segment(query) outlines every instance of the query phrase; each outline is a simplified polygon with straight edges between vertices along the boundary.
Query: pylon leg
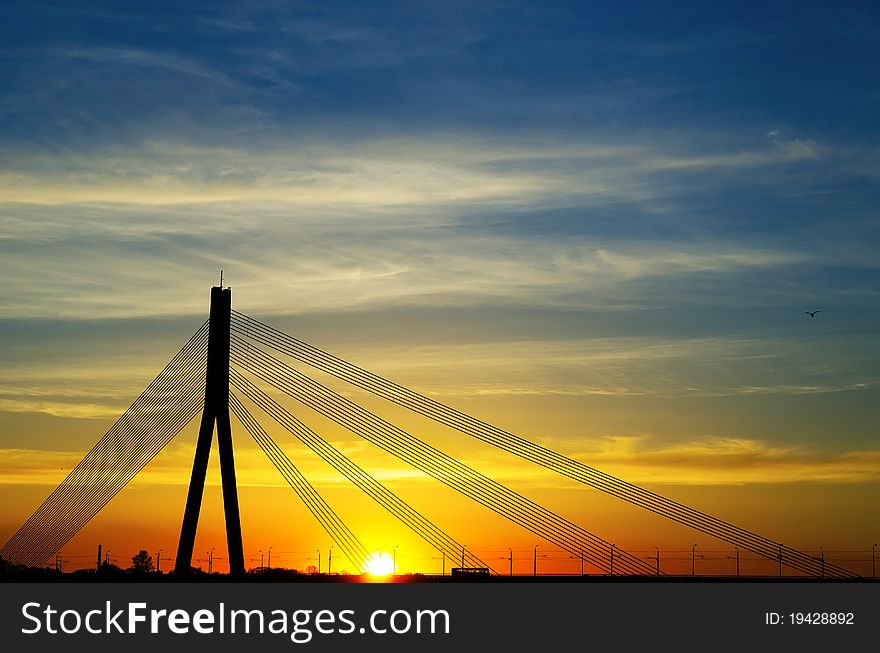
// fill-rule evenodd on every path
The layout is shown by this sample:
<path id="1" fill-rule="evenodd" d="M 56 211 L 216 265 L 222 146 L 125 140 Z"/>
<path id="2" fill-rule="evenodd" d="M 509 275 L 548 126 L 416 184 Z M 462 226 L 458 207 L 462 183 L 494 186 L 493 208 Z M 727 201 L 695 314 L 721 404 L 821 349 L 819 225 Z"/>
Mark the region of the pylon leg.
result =
<path id="1" fill-rule="evenodd" d="M 240 520 L 240 516 L 232 444 L 230 421 L 228 412 L 221 412 L 217 417 L 217 431 L 222 483 L 230 573 L 234 575 L 244 574 L 243 547 Z"/>
<path id="2" fill-rule="evenodd" d="M 184 575 L 189 573 L 200 511 L 213 434 L 215 418 L 206 408 L 202 417 L 195 455 L 177 552 L 174 575 Z"/>

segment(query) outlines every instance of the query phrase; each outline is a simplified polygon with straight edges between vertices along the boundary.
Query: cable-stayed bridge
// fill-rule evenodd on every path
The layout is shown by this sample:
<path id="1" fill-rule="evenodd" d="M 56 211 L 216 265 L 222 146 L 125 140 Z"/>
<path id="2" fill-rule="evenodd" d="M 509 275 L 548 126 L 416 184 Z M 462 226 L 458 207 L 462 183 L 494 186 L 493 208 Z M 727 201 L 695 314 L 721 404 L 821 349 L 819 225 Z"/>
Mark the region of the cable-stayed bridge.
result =
<path id="1" fill-rule="evenodd" d="M 293 399 L 495 513 L 607 573 L 632 576 L 654 576 L 660 573 L 656 567 L 472 468 L 292 367 L 285 359 L 294 360 L 506 452 L 680 524 L 810 576 L 841 579 L 858 578 L 855 573 L 618 478 L 445 405 L 326 352 L 231 308 L 231 289 L 213 287 L 210 316 L 136 400 L 0 550 L 2 558 L 14 564 L 40 566 L 55 555 L 72 538 L 201 412 L 201 421 L 176 557 L 175 575 L 189 574 L 211 445 L 216 425 L 231 575 L 245 572 L 231 427 L 231 411 L 354 567 L 361 570 L 370 554 L 365 546 L 293 463 L 260 422 L 267 419 L 298 440 L 437 551 L 465 567 L 490 567 L 453 537 L 317 434 L 261 387 L 261 383 Z M 262 414 L 258 420 L 244 401 Z"/>

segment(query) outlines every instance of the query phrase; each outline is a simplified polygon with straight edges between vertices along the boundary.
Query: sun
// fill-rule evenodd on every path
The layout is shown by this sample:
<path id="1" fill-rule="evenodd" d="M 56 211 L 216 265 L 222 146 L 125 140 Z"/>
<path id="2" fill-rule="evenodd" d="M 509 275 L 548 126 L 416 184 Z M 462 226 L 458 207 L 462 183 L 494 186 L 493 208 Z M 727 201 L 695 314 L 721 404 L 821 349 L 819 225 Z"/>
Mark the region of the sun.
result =
<path id="1" fill-rule="evenodd" d="M 390 554 L 383 552 L 377 552 L 370 555 L 364 562 L 363 568 L 365 573 L 375 576 L 387 576 L 394 573 L 394 560 Z"/>

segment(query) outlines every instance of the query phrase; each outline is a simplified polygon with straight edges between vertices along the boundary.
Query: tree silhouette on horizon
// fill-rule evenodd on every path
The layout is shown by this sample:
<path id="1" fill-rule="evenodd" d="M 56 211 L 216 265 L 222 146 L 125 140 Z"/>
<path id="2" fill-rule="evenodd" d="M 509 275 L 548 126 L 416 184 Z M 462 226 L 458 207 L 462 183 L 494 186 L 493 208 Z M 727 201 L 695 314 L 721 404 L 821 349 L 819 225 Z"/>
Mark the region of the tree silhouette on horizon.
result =
<path id="1" fill-rule="evenodd" d="M 150 556 L 146 550 L 140 550 L 136 555 L 132 557 L 132 565 L 129 570 L 134 573 L 149 573 L 154 571 L 155 569 L 152 556 Z"/>

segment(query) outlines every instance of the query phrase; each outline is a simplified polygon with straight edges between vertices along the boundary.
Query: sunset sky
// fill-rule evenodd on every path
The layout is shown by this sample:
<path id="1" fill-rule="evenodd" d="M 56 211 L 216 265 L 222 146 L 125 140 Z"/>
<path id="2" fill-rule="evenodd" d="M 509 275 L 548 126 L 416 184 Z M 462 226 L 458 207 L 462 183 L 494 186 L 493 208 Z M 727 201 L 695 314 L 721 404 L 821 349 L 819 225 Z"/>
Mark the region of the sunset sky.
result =
<path id="1" fill-rule="evenodd" d="M 804 551 L 857 558 L 851 569 L 867 574 L 880 520 L 880 257 L 880 13 L 869 3 L 336 2 L 36 2 L 0 8 L 0 337 L 0 540 L 6 541 L 207 318 L 210 288 L 223 272 L 235 309 L 461 410 L 630 481 Z M 733 548 L 351 390 L 349 395 L 426 440 L 618 546 L 648 557 L 657 546 L 670 551 L 669 572 L 689 572 L 692 544 L 706 551 L 705 565 L 729 574 Z M 502 573 L 511 546 L 517 572 L 531 573 L 536 543 L 544 571 L 578 572 L 580 562 L 291 402 L 304 421 Z M 61 552 L 72 568 L 89 564 L 99 541 L 123 567 L 138 549 L 163 550 L 163 569 L 175 551 L 196 435 L 192 424 Z M 273 547 L 273 564 L 302 569 L 333 543 L 233 419 L 247 565 Z M 440 571 L 438 554 L 268 421 L 265 427 L 371 551 L 397 551 L 398 571 Z M 195 555 L 213 548 L 223 570 L 226 556 L 215 449 Z"/>

